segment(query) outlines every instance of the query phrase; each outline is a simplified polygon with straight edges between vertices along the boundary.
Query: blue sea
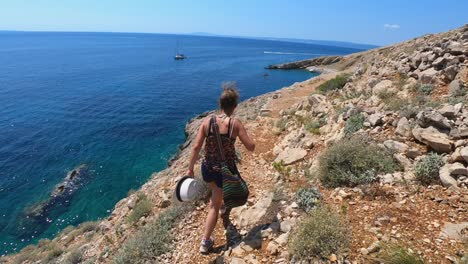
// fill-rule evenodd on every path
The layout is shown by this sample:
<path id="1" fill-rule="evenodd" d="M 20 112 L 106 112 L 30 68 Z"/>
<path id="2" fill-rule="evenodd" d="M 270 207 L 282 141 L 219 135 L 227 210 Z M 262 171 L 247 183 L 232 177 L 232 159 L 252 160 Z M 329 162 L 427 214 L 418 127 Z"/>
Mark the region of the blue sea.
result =
<path id="1" fill-rule="evenodd" d="M 165 168 L 169 159 L 177 152 L 178 146 L 185 141 L 184 126 L 189 119 L 200 113 L 217 107 L 216 100 L 221 91 L 220 84 L 225 81 L 236 81 L 243 100 L 311 78 L 313 74 L 306 71 L 276 71 L 263 69 L 268 65 L 326 55 L 348 54 L 359 50 L 299 43 L 249 39 L 157 34 L 19 32 L 0 32 L 0 255 L 20 249 L 43 238 L 51 238 L 66 226 L 106 217 L 117 201 L 126 196 L 128 190 L 139 188 L 152 174 Z M 28 236 L 20 235 L 18 223 L 25 208 L 46 199 L 56 184 L 61 182 L 68 172 L 81 164 L 88 165 L 90 177 L 86 185 L 73 195 L 68 205 L 53 209 L 47 224 L 27 226 Z M 179 61 L 174 60 L 176 45 L 189 58 Z"/>

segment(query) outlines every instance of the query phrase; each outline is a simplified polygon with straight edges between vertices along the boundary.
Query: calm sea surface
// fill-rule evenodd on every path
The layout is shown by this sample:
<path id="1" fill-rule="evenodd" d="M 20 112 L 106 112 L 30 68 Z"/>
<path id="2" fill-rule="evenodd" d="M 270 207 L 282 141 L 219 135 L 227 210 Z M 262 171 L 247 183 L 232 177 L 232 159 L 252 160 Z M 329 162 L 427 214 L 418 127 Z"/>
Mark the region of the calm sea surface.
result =
<path id="1" fill-rule="evenodd" d="M 170 157 L 176 153 L 178 145 L 184 142 L 184 125 L 189 119 L 199 113 L 216 108 L 216 99 L 220 93 L 220 84 L 225 81 L 236 81 L 243 100 L 310 78 L 314 75 L 306 71 L 271 71 L 263 69 L 266 65 L 331 54 L 346 54 L 357 51 L 353 49 L 285 42 L 229 38 L 150 34 L 0 32 L 0 255 L 19 249 L 42 238 L 49 238 L 67 226 L 105 217 L 117 202 L 130 190 L 140 187 L 153 172 L 164 169 Z M 85 163 L 90 170 L 87 184 L 72 196 L 68 205 L 52 209 L 46 224 L 19 227 L 21 216 L 26 208 L 47 198 L 51 190 L 74 168 Z M 173 59 L 177 43 L 187 59 L 179 62 Z M 26 237 L 20 228 L 27 231 Z"/>

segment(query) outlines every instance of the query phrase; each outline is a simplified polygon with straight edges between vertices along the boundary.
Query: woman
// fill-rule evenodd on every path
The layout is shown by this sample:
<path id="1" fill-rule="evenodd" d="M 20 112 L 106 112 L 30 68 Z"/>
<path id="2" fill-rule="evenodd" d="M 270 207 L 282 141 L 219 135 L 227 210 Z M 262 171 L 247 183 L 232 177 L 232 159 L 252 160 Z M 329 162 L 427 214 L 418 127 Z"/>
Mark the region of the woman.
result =
<path id="1" fill-rule="evenodd" d="M 204 233 L 201 243 L 200 252 L 204 254 L 208 253 L 212 248 L 214 244 L 214 240 L 211 236 L 217 222 L 218 214 L 223 202 L 222 177 L 219 171 L 221 161 L 218 144 L 214 131 L 213 121 L 218 125 L 223 147 L 226 163 L 233 172 L 238 172 L 236 165 L 237 158 L 234 144 L 238 136 L 247 150 L 252 151 L 255 149 L 255 144 L 240 121 L 231 117 L 238 103 L 239 95 L 233 84 L 223 85 L 224 90 L 219 99 L 220 112 L 213 119 L 211 115 L 205 119 L 199 129 L 193 148 L 187 175 L 194 177 L 194 166 L 204 142 L 205 142 L 205 155 L 201 167 L 203 180 L 208 183 L 211 193 L 211 198 L 208 210 Z"/>

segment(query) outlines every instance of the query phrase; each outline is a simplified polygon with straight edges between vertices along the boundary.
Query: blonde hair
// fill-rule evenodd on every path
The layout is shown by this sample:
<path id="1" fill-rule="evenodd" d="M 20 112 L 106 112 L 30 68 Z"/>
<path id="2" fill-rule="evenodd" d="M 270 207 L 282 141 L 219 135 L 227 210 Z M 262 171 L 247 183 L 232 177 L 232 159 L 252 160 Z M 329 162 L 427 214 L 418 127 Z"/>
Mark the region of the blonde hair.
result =
<path id="1" fill-rule="evenodd" d="M 238 104 L 239 97 L 239 93 L 237 89 L 236 84 L 235 82 L 226 82 L 222 84 L 223 91 L 219 99 L 219 105 L 222 110 L 227 111 L 233 111 L 234 109 Z"/>

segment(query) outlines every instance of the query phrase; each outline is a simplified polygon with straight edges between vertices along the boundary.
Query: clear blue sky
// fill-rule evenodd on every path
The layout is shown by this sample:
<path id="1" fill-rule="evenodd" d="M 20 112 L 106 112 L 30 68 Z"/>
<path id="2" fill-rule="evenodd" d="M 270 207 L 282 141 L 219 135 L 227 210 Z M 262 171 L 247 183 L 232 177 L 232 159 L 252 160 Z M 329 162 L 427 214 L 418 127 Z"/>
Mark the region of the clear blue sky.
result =
<path id="1" fill-rule="evenodd" d="M 382 45 L 394 43 L 424 34 L 444 31 L 458 27 L 468 22 L 468 1 L 464 0 L 415 0 L 364 0 L 360 1 L 332 0 L 234 0 L 230 1 L 214 0 L 186 1 L 176 0 L 25 0 L 0 0 L 0 30 L 69 31 L 149 32 L 162 33 L 179 33 L 206 32 L 218 34 L 267 37 L 276 37 L 346 41 Z"/>

